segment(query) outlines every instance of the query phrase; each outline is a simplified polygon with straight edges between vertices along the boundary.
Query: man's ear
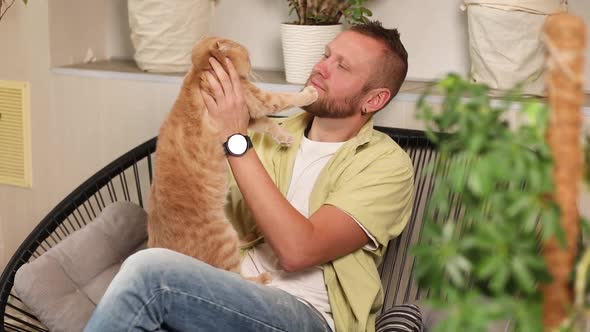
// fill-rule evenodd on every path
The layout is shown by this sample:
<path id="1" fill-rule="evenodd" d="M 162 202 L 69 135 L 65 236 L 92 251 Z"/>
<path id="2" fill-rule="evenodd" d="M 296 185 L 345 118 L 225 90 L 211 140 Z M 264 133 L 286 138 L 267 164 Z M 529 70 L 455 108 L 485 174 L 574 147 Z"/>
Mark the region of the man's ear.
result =
<path id="1" fill-rule="evenodd" d="M 368 113 L 373 113 L 378 111 L 384 107 L 390 99 L 391 93 L 388 88 L 378 88 L 370 90 L 367 94 L 367 98 L 362 108 Z"/>

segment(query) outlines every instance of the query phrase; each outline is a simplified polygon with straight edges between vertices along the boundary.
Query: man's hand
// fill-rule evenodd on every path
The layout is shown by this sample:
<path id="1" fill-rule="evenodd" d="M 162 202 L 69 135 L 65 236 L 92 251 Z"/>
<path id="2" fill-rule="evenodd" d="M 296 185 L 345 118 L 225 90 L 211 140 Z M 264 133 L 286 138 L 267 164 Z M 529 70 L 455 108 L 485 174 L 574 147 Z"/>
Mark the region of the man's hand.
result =
<path id="1" fill-rule="evenodd" d="M 210 72 L 206 73 L 213 94 L 211 95 L 202 90 L 201 91 L 205 105 L 209 114 L 215 125 L 219 129 L 220 139 L 224 143 L 228 137 L 236 133 L 247 134 L 247 130 L 249 121 L 249 115 L 243 94 L 243 89 L 235 68 L 229 59 L 226 59 L 228 73 L 215 58 L 210 58 L 209 61 L 214 71 L 214 74 Z"/>

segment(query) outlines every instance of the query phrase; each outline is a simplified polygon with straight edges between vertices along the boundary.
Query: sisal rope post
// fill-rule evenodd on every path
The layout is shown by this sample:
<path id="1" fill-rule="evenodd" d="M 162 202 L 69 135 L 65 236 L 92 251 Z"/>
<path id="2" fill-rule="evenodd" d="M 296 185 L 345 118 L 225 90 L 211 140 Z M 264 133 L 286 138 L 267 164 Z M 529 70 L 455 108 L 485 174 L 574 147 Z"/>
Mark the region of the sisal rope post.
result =
<path id="1" fill-rule="evenodd" d="M 551 111 L 547 138 L 554 160 L 553 179 L 555 186 L 554 198 L 561 210 L 560 222 L 565 234 L 567 245 L 564 249 L 554 237 L 550 239 L 543 245 L 543 253 L 550 273 L 553 279 L 551 283 L 540 286 L 544 297 L 543 312 L 544 331 L 550 331 L 556 328 L 566 319 L 573 304 L 573 295 L 569 279 L 570 274 L 574 267 L 580 230 L 577 202 L 579 190 L 578 186 L 582 175 L 583 161 L 581 138 L 582 117 L 581 110 L 584 101 L 583 82 L 585 37 L 585 22 L 580 18 L 567 13 L 560 13 L 549 17 L 544 28 L 545 39 L 547 50 L 547 83 L 549 104 Z"/>

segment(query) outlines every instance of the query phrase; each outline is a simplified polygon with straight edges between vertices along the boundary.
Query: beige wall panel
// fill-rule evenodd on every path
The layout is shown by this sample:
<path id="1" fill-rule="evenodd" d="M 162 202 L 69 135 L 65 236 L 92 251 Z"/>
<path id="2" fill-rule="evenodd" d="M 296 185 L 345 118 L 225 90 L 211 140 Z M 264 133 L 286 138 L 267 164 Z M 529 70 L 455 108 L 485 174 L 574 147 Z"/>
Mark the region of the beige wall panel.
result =
<path id="1" fill-rule="evenodd" d="M 49 3 L 49 28 L 51 41 L 51 45 L 50 49 L 52 66 L 58 66 L 84 62 L 88 49 L 92 49 L 93 53 L 97 59 L 105 59 L 107 48 L 107 25 L 108 19 L 106 1 L 76 0 L 78 1 L 64 0 L 50 0 Z"/>

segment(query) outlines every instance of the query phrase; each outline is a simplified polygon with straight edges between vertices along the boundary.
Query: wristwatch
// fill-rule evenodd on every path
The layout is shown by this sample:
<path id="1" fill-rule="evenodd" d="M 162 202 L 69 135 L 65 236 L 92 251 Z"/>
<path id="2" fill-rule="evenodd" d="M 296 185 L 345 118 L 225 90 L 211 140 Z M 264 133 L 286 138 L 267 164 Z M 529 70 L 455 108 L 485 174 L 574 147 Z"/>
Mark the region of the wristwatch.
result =
<path id="1" fill-rule="evenodd" d="M 252 147 L 252 143 L 249 136 L 238 133 L 231 135 L 223 145 L 225 150 L 227 156 L 228 155 L 238 157 L 244 155 L 248 149 Z"/>

